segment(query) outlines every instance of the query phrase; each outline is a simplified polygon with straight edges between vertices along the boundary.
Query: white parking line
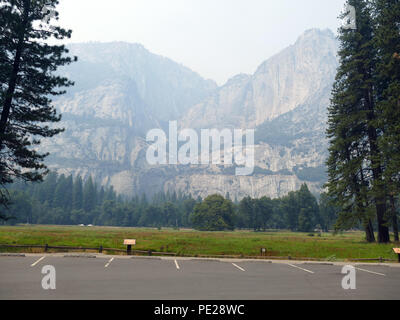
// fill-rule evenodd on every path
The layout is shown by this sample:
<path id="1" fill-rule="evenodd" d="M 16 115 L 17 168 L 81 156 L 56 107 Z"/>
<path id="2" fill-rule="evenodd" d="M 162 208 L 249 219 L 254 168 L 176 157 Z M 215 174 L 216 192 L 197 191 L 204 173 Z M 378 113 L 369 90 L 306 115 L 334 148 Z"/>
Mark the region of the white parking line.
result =
<path id="1" fill-rule="evenodd" d="M 247 271 L 234 263 L 231 264 L 240 270 L 244 272 Z"/>
<path id="2" fill-rule="evenodd" d="M 300 267 L 296 265 L 291 264 L 287 264 L 292 267 L 297 268 L 304 271 L 309 273 L 314 274 L 314 272 Z"/>
<path id="3" fill-rule="evenodd" d="M 175 264 L 177 269 L 180 270 L 180 267 L 177 261 L 178 260 L 175 260 Z"/>
<path id="4" fill-rule="evenodd" d="M 46 257 L 44 256 L 42 257 L 32 264 L 31 263 L 31 267 L 34 267 L 36 265 Z"/>
<path id="5" fill-rule="evenodd" d="M 378 275 L 383 276 L 387 276 L 384 274 L 380 273 L 367 270 L 356 267 L 355 268 L 355 269 L 369 273 Z"/>
<path id="6" fill-rule="evenodd" d="M 111 263 L 114 259 L 115 258 L 111 258 L 105 266 L 106 269 Z"/>

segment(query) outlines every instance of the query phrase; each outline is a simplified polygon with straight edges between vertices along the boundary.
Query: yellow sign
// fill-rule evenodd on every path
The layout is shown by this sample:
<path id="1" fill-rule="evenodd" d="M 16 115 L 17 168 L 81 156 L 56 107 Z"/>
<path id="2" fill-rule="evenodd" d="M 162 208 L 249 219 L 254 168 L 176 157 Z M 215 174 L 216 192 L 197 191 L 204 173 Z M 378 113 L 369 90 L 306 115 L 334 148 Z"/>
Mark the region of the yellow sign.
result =
<path id="1" fill-rule="evenodd" d="M 136 245 L 136 240 L 134 239 L 125 239 L 124 241 L 124 245 Z"/>

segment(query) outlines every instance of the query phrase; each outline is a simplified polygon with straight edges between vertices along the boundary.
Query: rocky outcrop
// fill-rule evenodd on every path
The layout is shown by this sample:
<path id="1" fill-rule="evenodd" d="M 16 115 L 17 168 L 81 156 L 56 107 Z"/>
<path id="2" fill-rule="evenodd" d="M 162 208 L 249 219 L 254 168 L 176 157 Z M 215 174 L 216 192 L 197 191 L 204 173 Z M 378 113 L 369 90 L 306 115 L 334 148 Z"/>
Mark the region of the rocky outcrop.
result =
<path id="1" fill-rule="evenodd" d="M 221 127 L 225 126 L 237 128 L 254 128 L 269 120 L 291 111 L 304 104 L 331 84 L 337 68 L 337 42 L 333 33 L 329 30 L 322 31 L 317 29 L 313 29 L 306 32 L 298 39 L 296 43 L 261 64 L 254 75 L 240 75 L 233 78 L 211 96 L 191 109 L 189 113 L 183 118 L 183 126 L 192 128 Z"/>
<path id="2" fill-rule="evenodd" d="M 52 139 L 43 141 L 44 148 L 52 154 L 47 161 L 51 168 L 60 172 L 94 176 L 98 182 L 104 185 L 113 185 L 118 192 L 127 195 L 173 190 L 204 197 L 209 194 L 218 193 L 240 199 L 247 195 L 258 197 L 265 195 L 272 197 L 282 196 L 300 187 L 306 181 L 314 192 L 318 192 L 324 180 L 323 164 L 326 156 L 325 123 L 331 88 L 337 67 L 337 43 L 331 31 L 311 30 L 304 33 L 296 43 L 263 63 L 253 75 L 238 75 L 219 88 L 211 81 L 202 79 L 199 75 L 168 59 L 150 53 L 140 45 L 121 43 L 91 43 L 70 45 L 71 54 L 79 56 L 79 62 L 60 71 L 76 82 L 75 87 L 54 102 L 63 115 L 62 125 L 67 131 Z M 253 176 L 235 177 L 233 167 L 215 166 L 150 166 L 147 162 L 145 156 L 148 145 L 145 140 L 146 131 L 155 128 L 161 128 L 165 130 L 169 120 L 177 120 L 180 128 L 256 128 L 255 157 L 255 170 Z"/>

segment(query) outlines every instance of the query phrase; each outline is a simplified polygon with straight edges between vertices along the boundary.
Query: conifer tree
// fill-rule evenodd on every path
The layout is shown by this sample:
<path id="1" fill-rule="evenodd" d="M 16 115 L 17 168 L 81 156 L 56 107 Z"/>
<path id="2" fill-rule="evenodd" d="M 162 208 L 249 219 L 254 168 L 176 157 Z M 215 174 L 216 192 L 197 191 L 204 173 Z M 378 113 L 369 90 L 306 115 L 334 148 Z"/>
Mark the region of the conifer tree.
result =
<path id="1" fill-rule="evenodd" d="M 376 60 L 377 54 L 374 42 L 374 23 L 371 10 L 370 2 L 365 0 L 348 0 L 347 3 L 355 8 L 356 16 L 356 29 L 339 28 L 340 48 L 339 52 L 340 64 L 332 92 L 332 98 L 329 110 L 329 115 L 327 135 L 330 141 L 328 164 L 329 180 L 327 186 L 330 194 L 343 209 L 339 214 L 338 226 L 343 228 L 347 225 L 354 225 L 357 220 L 361 220 L 366 227 L 367 237 L 371 237 L 370 210 L 373 206 L 375 210 L 378 224 L 378 239 L 380 243 L 390 242 L 386 211 L 386 189 L 383 172 L 382 151 L 378 142 L 380 131 L 378 125 L 379 116 L 376 105 Z M 342 17 L 346 16 L 346 12 Z"/>
<path id="2" fill-rule="evenodd" d="M 62 174 L 58 177 L 57 184 L 57 185 L 54 192 L 54 198 L 52 202 L 52 205 L 57 208 L 65 208 L 66 202 L 65 196 L 66 186 L 66 180 L 67 180 L 64 174 Z"/>
<path id="3" fill-rule="evenodd" d="M 54 73 L 58 67 L 71 63 L 73 59 L 65 55 L 69 51 L 62 45 L 48 45 L 48 40 L 52 38 L 60 40 L 71 36 L 71 30 L 66 30 L 60 27 L 51 25 L 51 16 L 59 17 L 55 10 L 58 0 L 0 0 L 0 186 L 4 187 L 16 179 L 22 179 L 26 181 L 41 181 L 47 170 L 43 162 L 47 154 L 41 154 L 37 149 L 41 137 L 52 137 L 64 130 L 51 127 L 47 124 L 59 122 L 60 118 L 52 104 L 51 97 L 63 94 L 64 88 L 73 85 L 69 80 Z M 0 204 L 7 204 L 7 194 L 3 188 L 0 192 Z"/>
<path id="4" fill-rule="evenodd" d="M 97 191 L 93 182 L 91 175 L 87 180 L 84 185 L 83 192 L 83 209 L 87 212 L 89 212 L 95 209 L 97 201 L 96 199 L 96 195 Z"/>
<path id="5" fill-rule="evenodd" d="M 384 174 L 386 183 L 391 220 L 395 237 L 395 241 L 399 241 L 397 215 L 397 207 L 400 191 L 400 1 L 396 0 L 374 0 L 374 14 L 376 26 L 376 32 L 375 43 L 378 56 L 377 61 L 377 107 L 379 114 L 379 119 L 378 124 L 383 133 L 379 136 L 379 146 L 383 150 L 384 158 L 385 170 Z"/>
<path id="6" fill-rule="evenodd" d="M 75 210 L 79 210 L 83 208 L 83 184 L 82 179 L 79 175 L 75 180 L 74 182 L 73 189 L 73 209 Z"/>

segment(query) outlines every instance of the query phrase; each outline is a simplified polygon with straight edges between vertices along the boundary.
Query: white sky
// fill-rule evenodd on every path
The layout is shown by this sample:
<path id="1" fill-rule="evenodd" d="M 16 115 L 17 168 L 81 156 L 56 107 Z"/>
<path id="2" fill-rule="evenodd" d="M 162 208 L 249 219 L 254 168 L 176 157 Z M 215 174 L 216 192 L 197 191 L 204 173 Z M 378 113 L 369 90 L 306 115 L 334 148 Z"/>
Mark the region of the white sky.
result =
<path id="1" fill-rule="evenodd" d="M 294 42 L 301 33 L 310 28 L 330 28 L 335 34 L 340 22 L 337 18 L 344 6 L 345 0 L 111 0 L 61 0 L 58 9 L 60 16 L 60 25 L 73 30 L 72 42 L 102 41 L 100 42 L 121 41 L 141 43 L 150 51 L 170 58 L 192 69 L 204 77 L 217 81 L 220 85 L 233 76 L 239 73 L 253 73 L 261 62 Z"/>

